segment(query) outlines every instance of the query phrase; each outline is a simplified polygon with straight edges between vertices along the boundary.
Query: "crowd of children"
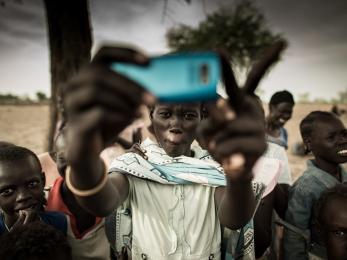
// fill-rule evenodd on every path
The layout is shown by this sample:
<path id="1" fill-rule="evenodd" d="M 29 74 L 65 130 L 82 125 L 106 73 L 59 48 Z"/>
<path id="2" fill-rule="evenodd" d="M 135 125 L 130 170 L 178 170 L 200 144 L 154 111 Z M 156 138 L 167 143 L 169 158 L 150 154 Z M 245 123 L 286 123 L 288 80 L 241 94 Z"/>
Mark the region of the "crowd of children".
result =
<path id="1" fill-rule="evenodd" d="M 40 158 L 28 149 L 4 141 L 0 143 L 0 259 L 171 259 L 312 259 L 347 260 L 347 183 L 347 173 L 341 164 L 347 162 L 347 130 L 340 119 L 331 112 L 313 111 L 300 122 L 300 130 L 305 149 L 313 155 L 307 162 L 307 169 L 293 185 L 286 151 L 288 144 L 288 134 L 283 125 L 291 118 L 295 102 L 289 91 L 281 91 L 274 94 L 269 102 L 269 113 L 266 117 L 257 97 L 251 92 L 239 90 L 231 69 L 223 62 L 223 79 L 229 97 L 210 104 L 194 103 L 171 104 L 158 102 L 133 81 L 110 70 L 107 62 L 111 60 L 121 60 L 142 66 L 148 62 L 147 57 L 134 50 L 113 48 L 100 50 L 92 63 L 67 84 L 64 95 L 66 117 L 58 131 L 53 151 Z M 148 106 L 151 136 L 114 159 L 111 163 L 99 156 L 103 150 L 113 144 L 123 130 L 139 117 L 139 107 L 144 104 Z M 276 226 L 274 222 L 280 223 L 281 229 Z"/>

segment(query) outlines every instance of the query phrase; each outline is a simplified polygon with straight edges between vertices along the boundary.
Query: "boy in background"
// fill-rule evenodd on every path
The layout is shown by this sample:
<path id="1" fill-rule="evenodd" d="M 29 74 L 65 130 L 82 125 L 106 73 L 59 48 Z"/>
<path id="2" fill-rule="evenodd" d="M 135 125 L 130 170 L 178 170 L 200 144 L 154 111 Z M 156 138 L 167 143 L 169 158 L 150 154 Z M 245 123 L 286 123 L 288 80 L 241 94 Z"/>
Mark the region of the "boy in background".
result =
<path id="1" fill-rule="evenodd" d="M 307 162 L 307 168 L 304 173 L 294 184 L 289 192 L 289 199 L 288 208 L 286 214 L 286 221 L 290 224 L 300 229 L 304 230 L 312 228 L 312 211 L 314 203 L 318 200 L 322 192 L 340 183 L 347 181 L 347 172 L 339 165 L 347 161 L 347 131 L 341 120 L 331 113 L 319 111 L 314 111 L 304 118 L 300 124 L 300 130 L 302 138 L 307 150 L 313 153 L 314 159 Z M 289 230 L 285 230 L 284 247 L 285 259 L 308 259 L 308 255 L 305 240 L 299 235 Z M 316 238 L 312 237 L 313 241 Z"/>
<path id="2" fill-rule="evenodd" d="M 0 206 L 1 210 L 0 225 L 0 235 L 14 231 L 16 228 L 34 221 L 42 221 L 53 226 L 66 234 L 67 230 L 67 221 L 64 214 L 56 212 L 48 212 L 44 210 L 45 199 L 44 192 L 45 181 L 44 174 L 41 169 L 40 163 L 37 157 L 33 152 L 26 148 L 13 145 L 8 145 L 0 149 Z"/>

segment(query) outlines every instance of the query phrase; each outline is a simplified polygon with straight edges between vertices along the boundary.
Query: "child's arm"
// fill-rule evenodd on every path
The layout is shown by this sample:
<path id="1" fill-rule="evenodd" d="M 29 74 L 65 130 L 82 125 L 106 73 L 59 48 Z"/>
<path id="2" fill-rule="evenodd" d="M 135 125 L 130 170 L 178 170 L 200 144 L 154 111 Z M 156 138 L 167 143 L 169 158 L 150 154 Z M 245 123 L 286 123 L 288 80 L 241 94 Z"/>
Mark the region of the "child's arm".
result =
<path id="1" fill-rule="evenodd" d="M 303 231 L 307 231 L 309 227 L 311 215 L 312 203 L 312 196 L 306 191 L 307 187 L 301 183 L 297 183 L 290 191 L 288 206 L 285 219 L 288 223 L 295 226 Z M 299 260 L 304 259 L 308 259 L 307 246 L 306 246 L 309 241 L 306 241 L 300 234 L 296 233 L 289 229 L 285 229 L 284 238 L 284 255 L 285 259 L 297 259 Z"/>
<path id="2" fill-rule="evenodd" d="M 246 115 L 239 113 L 237 117 L 228 122 L 224 122 L 222 126 L 218 126 L 217 133 L 213 133 L 215 137 L 210 141 L 210 151 L 213 157 L 222 164 L 225 172 L 227 183 L 226 187 L 217 188 L 215 196 L 218 207 L 218 213 L 221 224 L 231 229 L 237 229 L 245 225 L 251 218 L 255 209 L 255 200 L 251 182 L 252 176 L 252 169 L 255 162 L 262 154 L 266 148 L 264 128 L 258 115 L 256 106 L 253 106 L 255 110 L 249 109 Z M 210 115 L 213 121 L 214 113 L 210 111 Z M 252 106 L 251 98 L 248 105 Z M 216 126 L 219 124 L 210 124 Z"/>
<path id="3" fill-rule="evenodd" d="M 285 218 L 285 214 L 288 206 L 288 193 L 289 185 L 287 184 L 279 184 L 279 183 L 275 186 L 274 193 L 274 208 L 277 214 L 283 219 Z"/>
<path id="4" fill-rule="evenodd" d="M 256 161 L 264 152 L 266 148 L 265 136 L 264 115 L 259 101 L 252 96 L 261 79 L 271 65 L 277 61 L 281 52 L 287 45 L 283 42 L 278 42 L 266 51 L 264 56 L 254 65 L 247 78 L 245 85 L 242 89 L 237 85 L 229 60 L 222 56 L 221 60 L 223 77 L 226 92 L 228 95 L 228 103 L 220 99 L 215 106 L 208 107 L 209 116 L 202 125 L 200 131 L 200 139 L 208 149 L 213 157 L 220 162 L 224 169 L 226 175 L 227 185 L 225 188 L 217 188 L 215 196 L 218 207 L 221 224 L 232 229 L 236 229 L 246 224 L 251 218 L 254 212 L 255 206 L 255 201 L 251 183 L 252 175 L 252 169 Z"/>
<path id="5" fill-rule="evenodd" d="M 147 57 L 133 50 L 121 48 L 103 48 L 96 55 L 92 63 L 77 75 L 67 86 L 64 93 L 64 100 L 69 127 L 67 134 L 68 141 L 67 158 L 72 173 L 66 176 L 66 181 L 78 190 L 94 190 L 93 195 L 83 196 L 79 195 L 69 187 L 74 194 L 79 204 L 91 213 L 97 216 L 106 216 L 126 199 L 128 194 L 129 184 L 126 177 L 116 173 L 106 176 L 107 170 L 98 156 L 104 148 L 112 144 L 120 132 L 139 116 L 138 108 L 145 98 L 146 92 L 132 81 L 110 70 L 109 66 L 111 61 L 123 61 L 143 65 L 147 64 Z"/>

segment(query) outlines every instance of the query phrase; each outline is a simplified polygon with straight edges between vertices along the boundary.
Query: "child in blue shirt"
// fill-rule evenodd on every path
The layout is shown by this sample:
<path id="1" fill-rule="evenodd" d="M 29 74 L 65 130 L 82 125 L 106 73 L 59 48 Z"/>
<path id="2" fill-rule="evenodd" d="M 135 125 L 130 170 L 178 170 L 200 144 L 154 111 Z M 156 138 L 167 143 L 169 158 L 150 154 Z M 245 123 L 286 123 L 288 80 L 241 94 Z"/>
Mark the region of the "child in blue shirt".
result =
<path id="1" fill-rule="evenodd" d="M 318 200 L 322 192 L 336 185 L 347 181 L 347 172 L 339 165 L 347 161 L 347 130 L 339 118 L 330 112 L 314 111 L 304 118 L 300 124 L 300 131 L 307 150 L 312 152 L 314 157 L 313 160 L 308 160 L 307 164 L 307 168 L 303 174 L 294 184 L 289 192 L 289 199 L 288 208 L 286 214 L 286 221 L 290 224 L 302 230 L 307 230 L 311 235 L 311 243 L 316 238 L 311 234 L 312 226 L 312 214 L 313 206 Z M 308 259 L 308 250 L 306 241 L 302 236 L 289 230 L 286 230 L 284 247 L 285 255 L 285 259 Z"/>

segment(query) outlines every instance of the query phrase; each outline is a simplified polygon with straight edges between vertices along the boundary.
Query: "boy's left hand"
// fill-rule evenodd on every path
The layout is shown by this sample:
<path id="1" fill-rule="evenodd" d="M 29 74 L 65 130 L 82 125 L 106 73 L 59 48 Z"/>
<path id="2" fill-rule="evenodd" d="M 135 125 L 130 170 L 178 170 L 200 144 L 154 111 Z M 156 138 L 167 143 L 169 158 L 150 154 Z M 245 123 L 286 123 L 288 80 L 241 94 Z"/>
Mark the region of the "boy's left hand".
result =
<path id="1" fill-rule="evenodd" d="M 199 131 L 199 140 L 202 140 L 204 147 L 207 147 L 214 159 L 221 163 L 229 180 L 234 182 L 241 181 L 248 181 L 252 179 L 252 169 L 256 161 L 266 151 L 265 129 L 264 114 L 261 106 L 261 102 L 255 98 L 253 94 L 258 84 L 265 73 L 273 63 L 277 61 L 281 52 L 286 46 L 286 42 L 278 42 L 266 51 L 264 56 L 253 67 L 249 74 L 244 87 L 240 89 L 237 84 L 229 61 L 221 54 L 221 60 L 224 84 L 228 95 L 228 99 L 220 99 L 216 102 L 207 105 L 209 117 L 202 122 Z"/>
<path id="2" fill-rule="evenodd" d="M 231 109 L 227 101 L 223 99 L 219 99 L 215 104 L 208 104 L 209 118 L 201 124 L 200 131 L 201 138 L 205 143 L 205 147 L 207 147 L 211 155 L 223 166 L 225 173 L 231 181 L 246 181 L 251 180 L 252 176 L 251 170 L 257 160 L 264 152 L 266 148 L 264 124 L 259 106 L 254 99 L 248 95 L 245 99 L 242 112 L 236 113 L 235 110 Z"/>

